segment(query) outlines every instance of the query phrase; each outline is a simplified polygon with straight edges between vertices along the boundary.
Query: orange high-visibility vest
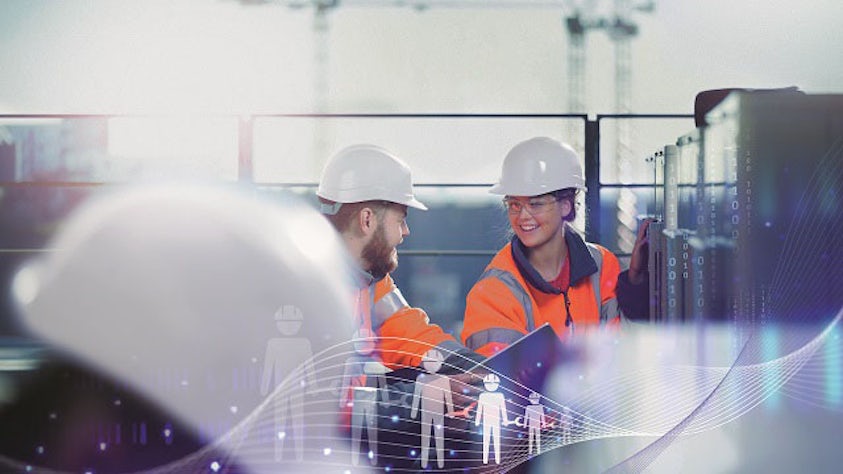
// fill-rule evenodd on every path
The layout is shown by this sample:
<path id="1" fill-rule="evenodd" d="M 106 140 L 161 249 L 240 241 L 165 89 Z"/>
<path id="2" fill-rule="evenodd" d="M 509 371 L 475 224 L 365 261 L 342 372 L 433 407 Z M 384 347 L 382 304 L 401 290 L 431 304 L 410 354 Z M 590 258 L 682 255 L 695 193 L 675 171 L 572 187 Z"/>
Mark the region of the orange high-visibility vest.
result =
<path id="1" fill-rule="evenodd" d="M 544 280 L 526 258 L 523 246 L 517 237 L 498 252 L 467 296 L 464 323 L 461 338 L 467 347 L 487 357 L 507 346 L 529 332 L 548 322 L 561 340 L 578 327 L 610 324 L 617 325 L 621 317 L 615 293 L 615 288 L 620 270 L 618 259 L 604 247 L 586 242 L 575 232 L 567 230 L 565 235 L 570 265 L 570 287 L 565 291 L 560 291 Z"/>
<path id="2" fill-rule="evenodd" d="M 377 337 L 375 354 L 383 364 L 391 369 L 420 366 L 422 356 L 432 348 L 439 348 L 446 357 L 454 352 L 466 350 L 454 338 L 435 324 L 431 324 L 427 315 L 422 309 L 410 307 L 390 276 L 386 276 L 378 281 L 371 280 L 360 286 L 358 300 L 373 303 L 358 305 L 363 310 L 363 314 L 358 314 L 356 324 L 371 329 Z"/>

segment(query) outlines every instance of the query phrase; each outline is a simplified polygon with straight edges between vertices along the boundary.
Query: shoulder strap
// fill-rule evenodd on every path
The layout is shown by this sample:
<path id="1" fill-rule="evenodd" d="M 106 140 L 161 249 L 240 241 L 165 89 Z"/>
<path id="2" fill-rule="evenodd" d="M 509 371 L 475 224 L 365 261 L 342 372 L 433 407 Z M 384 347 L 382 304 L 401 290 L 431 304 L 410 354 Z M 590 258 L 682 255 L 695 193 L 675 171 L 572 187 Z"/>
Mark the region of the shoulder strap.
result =
<path id="1" fill-rule="evenodd" d="M 596 307 L 597 307 L 601 317 L 601 324 L 605 323 L 604 318 L 604 313 L 602 310 L 601 287 L 601 280 L 603 256 L 601 250 L 594 244 L 586 242 L 586 245 L 597 266 L 597 272 L 591 275 L 591 282 L 596 298 Z"/>

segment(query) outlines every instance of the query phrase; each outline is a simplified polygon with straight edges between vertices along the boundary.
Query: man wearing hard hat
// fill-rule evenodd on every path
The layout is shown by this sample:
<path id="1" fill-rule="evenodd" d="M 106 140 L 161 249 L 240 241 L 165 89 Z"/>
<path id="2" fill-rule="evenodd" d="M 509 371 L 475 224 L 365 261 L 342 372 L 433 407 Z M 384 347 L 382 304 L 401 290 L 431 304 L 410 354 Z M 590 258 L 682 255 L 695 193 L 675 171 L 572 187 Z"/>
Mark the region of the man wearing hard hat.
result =
<path id="1" fill-rule="evenodd" d="M 356 323 L 360 328 L 371 329 L 377 337 L 377 355 L 386 366 L 393 369 L 420 366 L 423 355 L 432 348 L 436 348 L 446 355 L 445 368 L 469 367 L 482 357 L 470 352 L 437 325 L 430 323 L 427 315 L 423 310 L 409 306 L 389 274 L 397 268 L 398 260 L 396 248 L 410 232 L 406 220 L 408 207 L 427 211 L 426 206 L 414 197 L 410 169 L 404 162 L 386 150 L 373 145 L 363 144 L 345 148 L 330 159 L 323 170 L 317 193 L 321 203 L 321 211 L 338 231 L 357 267 L 354 271 L 357 286 L 360 290 L 357 296 Z"/>

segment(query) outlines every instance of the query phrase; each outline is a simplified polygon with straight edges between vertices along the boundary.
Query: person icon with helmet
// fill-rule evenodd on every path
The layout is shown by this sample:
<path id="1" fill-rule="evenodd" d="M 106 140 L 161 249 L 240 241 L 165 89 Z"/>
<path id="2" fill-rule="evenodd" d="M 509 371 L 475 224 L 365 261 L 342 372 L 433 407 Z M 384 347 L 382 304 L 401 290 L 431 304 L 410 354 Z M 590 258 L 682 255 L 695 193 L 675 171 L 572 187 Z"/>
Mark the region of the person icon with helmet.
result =
<path id="1" fill-rule="evenodd" d="M 483 380 L 483 384 L 486 391 L 479 395 L 475 419 L 475 425 L 480 425 L 482 419 L 483 427 L 483 463 L 488 465 L 489 457 L 489 443 L 494 441 L 495 459 L 496 464 L 500 464 L 500 446 L 501 426 L 511 424 L 507 416 L 506 403 L 504 395 L 498 391 L 500 380 L 497 375 L 490 373 L 485 376 Z"/>
<path id="2" fill-rule="evenodd" d="M 503 162 L 500 179 L 488 192 L 503 196 L 503 201 L 514 236 L 494 257 L 468 294 L 461 338 L 467 347 L 485 356 L 490 356 L 536 328 L 548 322 L 560 339 L 568 338 L 578 326 L 618 326 L 622 315 L 616 295 L 620 266 L 617 257 L 602 246 L 586 242 L 571 226 L 577 215 L 577 200 L 580 193 L 586 190 L 583 168 L 577 153 L 568 145 L 547 137 L 536 137 L 517 144 L 508 153 Z"/>
<path id="3" fill-rule="evenodd" d="M 294 305 L 282 305 L 275 313 L 276 328 L 285 336 L 270 339 L 267 343 L 260 389 L 261 395 L 266 396 L 273 381 L 278 384 L 287 379 L 287 384 L 274 394 L 272 402 L 274 409 L 275 430 L 273 436 L 275 447 L 275 460 L 280 461 L 283 457 L 283 444 L 287 434 L 285 430 L 287 411 L 291 418 L 296 450 L 296 457 L 300 462 L 303 458 L 304 438 L 304 397 L 307 391 L 313 387 L 315 382 L 311 345 L 307 338 L 294 336 L 300 332 L 303 320 L 302 310 Z"/>
<path id="4" fill-rule="evenodd" d="M 354 335 L 353 344 L 356 354 L 351 356 L 346 362 L 341 389 L 340 408 L 351 408 L 352 452 L 352 465 L 358 465 L 360 446 L 362 442 L 362 430 L 366 428 L 369 450 L 368 457 L 372 465 L 377 465 L 378 449 L 378 399 L 380 394 L 384 403 L 390 402 L 383 367 L 373 355 L 375 344 L 374 334 L 370 330 L 361 329 Z"/>
<path id="5" fill-rule="evenodd" d="M 533 450 L 533 442 L 535 438 L 536 454 L 541 454 L 541 431 L 550 425 L 546 422 L 544 407 L 539 403 L 541 395 L 536 392 L 531 392 L 529 396 L 530 404 L 525 408 L 524 423 L 528 429 L 528 454 L 532 454 Z"/>
<path id="6" fill-rule="evenodd" d="M 446 412 L 452 416 L 454 412 L 454 408 L 449 377 L 436 374 L 443 366 L 444 356 L 439 350 L 432 349 L 423 356 L 422 365 L 426 372 L 419 375 L 416 379 L 411 411 L 411 418 L 416 418 L 421 404 L 421 468 L 426 468 L 428 464 L 431 426 L 433 428 L 436 447 L 437 464 L 440 469 L 444 467 L 444 416 Z"/>

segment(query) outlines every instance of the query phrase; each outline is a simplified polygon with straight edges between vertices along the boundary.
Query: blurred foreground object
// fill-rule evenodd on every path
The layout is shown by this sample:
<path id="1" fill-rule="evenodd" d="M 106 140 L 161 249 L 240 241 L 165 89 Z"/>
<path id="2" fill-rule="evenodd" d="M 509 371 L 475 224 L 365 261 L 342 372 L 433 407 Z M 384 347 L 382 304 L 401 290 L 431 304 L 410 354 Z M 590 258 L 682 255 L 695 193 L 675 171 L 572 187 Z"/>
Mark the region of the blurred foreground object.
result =
<path id="1" fill-rule="evenodd" d="M 58 250 L 28 264 L 17 274 L 13 290 L 20 305 L 23 326 L 70 356 L 152 402 L 206 444 L 205 448 L 162 467 L 164 471 L 229 472 L 230 459 L 246 472 L 277 472 L 281 456 L 274 441 L 287 435 L 275 425 L 290 402 L 297 422 L 289 437 L 305 437 L 303 453 L 300 439 L 296 440 L 295 471 L 305 471 L 312 454 L 324 460 L 323 450 L 335 441 L 333 411 L 317 409 L 319 403 L 304 403 L 305 393 L 317 400 L 334 396 L 323 379 L 334 375 L 318 365 L 319 357 L 351 339 L 350 296 L 345 284 L 345 256 L 332 227 L 312 208 L 292 198 L 271 204 L 234 190 L 180 186 L 136 189 L 94 199 L 70 218 L 51 246 Z M 264 399 L 269 387 L 260 378 L 267 354 L 277 355 L 287 339 L 277 337 L 290 336 L 284 356 L 275 362 L 274 390 Z M 296 326 L 286 333 L 274 316 L 281 310 L 297 314 Z M 43 450 L 59 451 L 73 439 L 60 440 Z M 108 466 L 122 470 L 133 467 L 112 463 Z M 125 443 L 137 433 L 124 433 Z M 281 359 L 299 364 L 281 366 Z M 301 389 L 302 379 L 308 382 L 307 390 Z M 57 465 L 61 469 L 84 467 Z"/>

